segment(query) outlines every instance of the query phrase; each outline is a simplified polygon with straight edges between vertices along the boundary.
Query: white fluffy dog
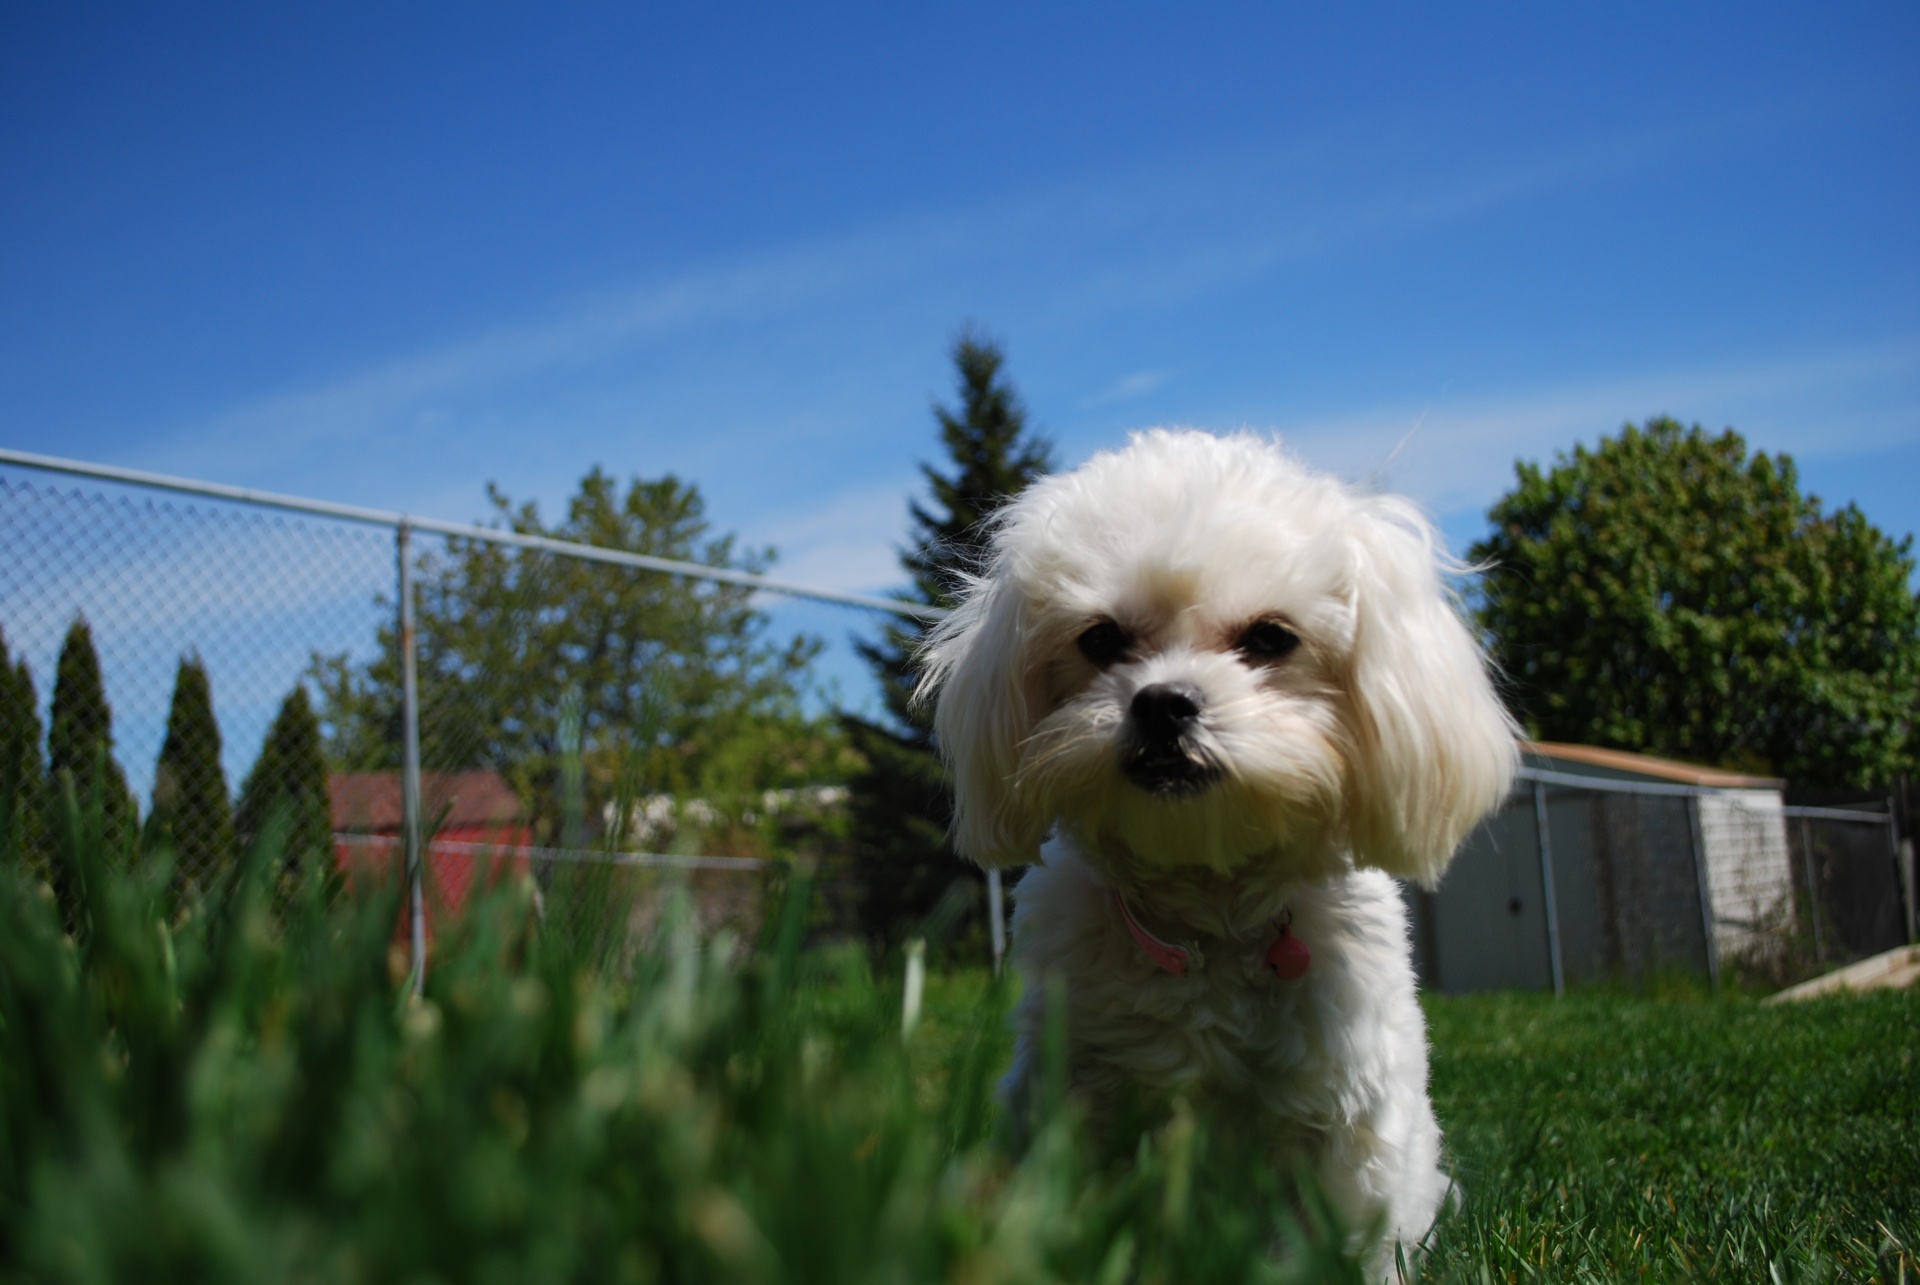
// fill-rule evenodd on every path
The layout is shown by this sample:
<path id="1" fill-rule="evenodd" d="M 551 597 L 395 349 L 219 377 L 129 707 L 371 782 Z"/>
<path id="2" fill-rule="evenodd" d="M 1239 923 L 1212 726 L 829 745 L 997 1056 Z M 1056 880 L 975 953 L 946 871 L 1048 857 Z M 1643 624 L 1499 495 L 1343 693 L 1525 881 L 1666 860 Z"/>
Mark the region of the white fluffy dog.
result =
<path id="1" fill-rule="evenodd" d="M 1017 1018 L 1020 1048 L 1003 1092 L 1018 1110 L 1045 1029 L 1046 977 L 1065 981 L 1070 1079 L 1098 1115 L 1136 1084 L 1251 1109 L 1277 1162 L 1307 1161 L 1355 1228 L 1384 1215 L 1391 1236 L 1411 1247 L 1428 1231 L 1449 1189 L 1429 1097 L 1426 1030 L 1415 996 L 1405 909 L 1392 876 L 1434 881 L 1469 828 L 1507 793 L 1516 765 L 1516 732 L 1440 577 L 1448 564 L 1427 521 L 1404 499 L 1359 493 L 1307 469 L 1259 437 L 1152 430 L 1066 474 L 1041 480 L 995 518 L 991 562 L 926 646 L 921 698 L 938 698 L 936 732 L 956 778 L 956 846 L 984 866 L 1040 863 L 1019 886 L 1013 950 L 1029 982 Z"/>

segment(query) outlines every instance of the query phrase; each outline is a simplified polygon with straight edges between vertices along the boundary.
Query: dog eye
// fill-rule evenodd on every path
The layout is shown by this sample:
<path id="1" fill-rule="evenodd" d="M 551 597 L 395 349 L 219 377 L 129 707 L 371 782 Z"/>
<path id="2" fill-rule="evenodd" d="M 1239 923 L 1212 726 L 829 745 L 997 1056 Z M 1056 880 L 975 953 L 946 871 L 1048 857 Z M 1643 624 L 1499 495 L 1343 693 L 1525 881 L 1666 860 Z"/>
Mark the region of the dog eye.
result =
<path id="1" fill-rule="evenodd" d="M 1268 660 L 1284 658 L 1298 648 L 1301 640 L 1297 634 L 1277 621 L 1263 620 L 1249 626 L 1235 644 L 1237 650 L 1250 658 Z"/>
<path id="2" fill-rule="evenodd" d="M 1132 639 L 1122 628 L 1112 621 L 1100 621 L 1082 632 L 1076 640 L 1079 650 L 1091 663 L 1103 669 L 1123 658 L 1132 644 Z"/>

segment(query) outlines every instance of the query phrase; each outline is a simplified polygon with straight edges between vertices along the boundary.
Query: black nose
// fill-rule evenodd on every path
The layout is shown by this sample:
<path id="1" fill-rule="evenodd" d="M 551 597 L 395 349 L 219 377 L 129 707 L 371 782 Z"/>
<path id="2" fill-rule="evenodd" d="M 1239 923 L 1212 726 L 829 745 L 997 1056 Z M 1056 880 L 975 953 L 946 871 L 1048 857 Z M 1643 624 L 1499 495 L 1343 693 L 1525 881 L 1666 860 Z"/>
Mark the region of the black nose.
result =
<path id="1" fill-rule="evenodd" d="M 1140 689 L 1131 702 L 1130 711 L 1131 717 L 1142 738 L 1149 743 L 1176 741 L 1190 730 L 1200 713 L 1202 705 L 1202 692 L 1192 683 L 1153 683 Z"/>

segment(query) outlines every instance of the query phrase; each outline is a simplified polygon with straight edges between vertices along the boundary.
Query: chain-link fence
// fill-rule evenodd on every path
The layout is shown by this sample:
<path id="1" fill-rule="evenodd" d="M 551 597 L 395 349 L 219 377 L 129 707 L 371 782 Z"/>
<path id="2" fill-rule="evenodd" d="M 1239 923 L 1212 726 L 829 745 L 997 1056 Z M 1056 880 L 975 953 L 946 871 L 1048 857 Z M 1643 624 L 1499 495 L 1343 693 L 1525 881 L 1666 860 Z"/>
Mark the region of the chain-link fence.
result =
<path id="1" fill-rule="evenodd" d="M 796 595 L 868 611 L 925 614 L 911 605 L 772 580 L 743 559 L 693 539 L 682 492 L 649 483 L 610 508 L 609 548 L 337 505 L 0 451 L 0 738 L 28 853 L 46 851 L 44 802 L 58 781 L 99 802 L 111 831 L 173 853 L 178 892 L 212 885 L 269 824 L 282 825 L 289 869 L 317 861 L 349 886 L 360 880 L 404 880 L 409 894 L 404 932 L 419 965 L 432 938 L 492 879 L 528 876 L 548 906 L 580 920 L 548 927 L 621 936 L 648 931 L 667 884 L 688 889 L 704 925 L 753 925 L 770 855 L 806 855 L 832 836 L 840 803 L 792 697 L 809 653 L 769 633 L 756 594 Z M 606 906 L 632 906 L 630 923 L 590 923 Z"/>
<path id="2" fill-rule="evenodd" d="M 1569 984 L 1614 976 L 1634 978 L 1673 967 L 1710 975 L 1716 965 L 1708 892 L 1698 854 L 1694 793 L 1686 787 L 1581 778 L 1526 767 L 1514 793 L 1468 837 L 1437 891 L 1414 893 L 1416 960 L 1425 984 L 1453 993 L 1512 988 L 1561 991 Z"/>
<path id="3" fill-rule="evenodd" d="M 1451 993 L 1510 988 L 1562 991 L 1567 985 L 1620 979 L 1633 983 L 1667 972 L 1691 973 L 1717 987 L 1729 970 L 1760 986 L 1781 984 L 1903 944 L 1912 938 L 1911 846 L 1902 849 L 1888 810 L 1785 806 L 1777 782 L 1767 786 L 1706 785 L 1582 775 L 1530 763 L 1513 795 L 1469 837 L 1437 891 L 1410 890 L 1417 962 L 1425 984 Z"/>
<path id="4" fill-rule="evenodd" d="M 1785 810 L 1797 912 L 1795 925 L 1819 965 L 1845 964 L 1893 949 L 1911 940 L 1911 844 L 1902 845 L 1891 809 L 1877 812 L 1860 807 L 1789 806 Z"/>
<path id="5" fill-rule="evenodd" d="M 12 781 L 25 850 L 44 853 L 48 783 L 68 780 L 129 843 L 137 830 L 175 854 L 178 893 L 213 884 L 277 816 L 291 871 L 316 863 L 340 879 L 403 881 L 411 903 L 404 927 L 415 957 L 492 880 L 530 876 L 554 930 L 621 942 L 650 931 L 667 887 L 686 887 L 703 926 L 750 928 L 758 918 L 769 856 L 810 857 L 831 844 L 846 796 L 781 700 L 782 685 L 808 658 L 767 634 L 755 594 L 797 595 L 864 610 L 916 614 L 908 605 L 776 581 L 745 568 L 673 559 L 677 496 L 668 489 L 632 496 L 593 546 L 0 451 L 0 782 Z M 1572 981 L 1681 968 L 1717 980 L 1724 963 L 1799 969 L 1848 961 L 1912 937 L 1913 873 L 1888 810 L 1781 806 L 1779 793 L 1575 776 L 1533 766 L 1511 800 L 1471 838 L 1438 895 L 1415 898 L 1417 953 L 1428 980 L 1450 990 L 1511 986 L 1560 989 Z M 996 957 L 1004 940 L 997 912 L 990 916 Z"/>

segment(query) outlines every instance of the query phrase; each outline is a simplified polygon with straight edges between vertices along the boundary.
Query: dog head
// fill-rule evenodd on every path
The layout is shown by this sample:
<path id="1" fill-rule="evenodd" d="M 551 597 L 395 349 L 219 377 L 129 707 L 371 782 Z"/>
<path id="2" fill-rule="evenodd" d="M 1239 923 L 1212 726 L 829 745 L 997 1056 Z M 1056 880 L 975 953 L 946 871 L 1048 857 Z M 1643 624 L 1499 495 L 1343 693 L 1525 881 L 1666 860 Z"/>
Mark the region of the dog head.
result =
<path id="1" fill-rule="evenodd" d="M 1506 794 L 1517 762 L 1516 730 L 1491 686 L 1484 659 L 1441 580 L 1446 563 L 1429 523 L 1405 500 L 1357 493 L 1303 467 L 1263 438 L 1153 430 L 1067 474 L 1042 479 L 996 517 L 989 564 L 926 645 L 920 699 L 937 699 L 936 734 L 956 778 L 955 844 L 982 865 L 1031 863 L 1055 823 L 1070 830 L 1094 859 L 1231 874 L 1254 862 L 1282 863 L 1291 877 L 1326 873 L 1347 859 L 1427 882 L 1437 878 L 1468 829 Z"/>

